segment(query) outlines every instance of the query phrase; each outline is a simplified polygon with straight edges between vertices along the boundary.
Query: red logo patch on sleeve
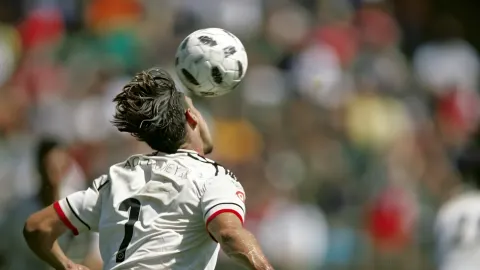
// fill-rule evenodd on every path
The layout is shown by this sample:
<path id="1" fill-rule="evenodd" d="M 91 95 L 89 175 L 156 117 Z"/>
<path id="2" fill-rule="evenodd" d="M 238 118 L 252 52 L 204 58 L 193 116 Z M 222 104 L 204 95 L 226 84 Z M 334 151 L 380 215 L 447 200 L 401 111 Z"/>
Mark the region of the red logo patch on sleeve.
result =
<path id="1" fill-rule="evenodd" d="M 243 202 L 245 202 L 245 194 L 241 191 L 237 191 L 236 194 L 239 199 Z"/>

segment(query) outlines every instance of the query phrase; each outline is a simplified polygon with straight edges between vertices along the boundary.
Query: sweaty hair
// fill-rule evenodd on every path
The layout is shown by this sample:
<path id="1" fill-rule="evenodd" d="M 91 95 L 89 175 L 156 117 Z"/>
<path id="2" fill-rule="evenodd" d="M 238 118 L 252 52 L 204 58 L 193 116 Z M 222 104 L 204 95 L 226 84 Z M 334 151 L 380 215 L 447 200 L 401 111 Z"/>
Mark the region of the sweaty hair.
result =
<path id="1" fill-rule="evenodd" d="M 184 94 L 177 90 L 174 82 L 167 72 L 158 68 L 152 68 L 138 73 L 123 89 L 113 100 L 116 104 L 116 112 L 114 116 L 113 124 L 121 132 L 127 132 L 139 140 L 148 144 L 152 149 L 166 153 L 175 153 L 186 140 L 186 118 L 185 114 L 187 107 Z"/>

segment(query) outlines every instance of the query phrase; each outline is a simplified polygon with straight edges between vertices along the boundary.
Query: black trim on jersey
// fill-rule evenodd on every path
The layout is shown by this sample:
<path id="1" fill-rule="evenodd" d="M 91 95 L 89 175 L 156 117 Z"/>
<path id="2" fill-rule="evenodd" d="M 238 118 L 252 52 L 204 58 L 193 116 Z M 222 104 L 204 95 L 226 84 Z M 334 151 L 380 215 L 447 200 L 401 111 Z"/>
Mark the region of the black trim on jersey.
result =
<path id="1" fill-rule="evenodd" d="M 208 160 L 205 158 L 196 154 L 196 157 L 194 154 L 187 152 L 187 156 L 205 164 L 209 164 L 215 167 L 215 176 L 218 176 L 219 172 L 219 167 L 222 167 L 224 170 L 226 175 L 228 175 L 234 179 L 235 180 L 237 180 L 236 176 L 234 175 L 232 171 L 226 168 L 222 165 L 212 160 Z"/>
<path id="2" fill-rule="evenodd" d="M 193 153 L 198 154 L 197 152 L 193 150 L 183 149 L 178 149 L 176 153 L 191 153 L 191 154 Z"/>
<path id="3" fill-rule="evenodd" d="M 197 152 L 193 150 L 183 149 L 179 149 L 174 153 L 169 153 L 172 154 L 185 153 L 198 154 Z M 146 155 L 147 156 L 155 156 L 166 155 L 170 155 L 168 154 L 160 151 L 156 151 Z"/>
<path id="4" fill-rule="evenodd" d="M 67 196 L 66 201 L 70 209 L 77 219 L 82 223 L 89 229 L 87 230 L 91 230 L 91 227 L 84 221 L 83 221 L 75 211 L 71 205 L 68 199 L 68 198 Z"/>
<path id="5" fill-rule="evenodd" d="M 99 186 L 97 190 L 100 191 L 104 186 L 110 182 L 110 181 L 108 178 L 104 183 Z"/>
<path id="6" fill-rule="evenodd" d="M 187 154 L 189 157 L 194 159 L 198 161 L 203 163 L 212 165 L 214 166 L 216 171 L 215 172 L 215 176 L 218 176 L 219 171 L 218 166 L 224 167 L 214 161 L 209 161 L 205 159 L 203 161 L 200 157 L 196 157 L 191 153 L 187 153 Z"/>
<path id="7" fill-rule="evenodd" d="M 225 203 L 219 203 L 209 208 L 205 213 L 204 218 L 206 217 L 209 212 L 210 211 L 214 208 L 220 205 L 228 205 L 226 204 L 234 205 L 238 206 L 245 214 L 245 209 L 240 205 L 236 203 L 231 202 L 227 202 Z"/>

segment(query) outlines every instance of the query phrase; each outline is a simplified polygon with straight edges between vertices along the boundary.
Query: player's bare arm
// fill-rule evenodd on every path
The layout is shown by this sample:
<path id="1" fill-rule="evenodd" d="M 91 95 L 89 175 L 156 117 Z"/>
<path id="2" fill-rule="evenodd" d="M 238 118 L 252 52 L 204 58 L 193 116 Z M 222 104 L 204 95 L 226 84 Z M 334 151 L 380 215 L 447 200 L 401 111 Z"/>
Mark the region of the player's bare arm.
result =
<path id="1" fill-rule="evenodd" d="M 269 270 L 273 268 L 267 260 L 254 236 L 247 230 L 243 227 L 241 222 L 235 214 L 231 213 L 222 213 L 213 219 L 208 225 L 208 230 L 221 246 L 222 250 L 231 258 L 249 269 L 256 270 Z"/>
<path id="2" fill-rule="evenodd" d="M 29 246 L 36 255 L 55 269 L 63 269 L 88 270 L 88 268 L 74 263 L 69 259 L 66 256 L 57 243 L 57 238 L 63 234 L 68 229 L 60 219 L 54 209 L 53 205 L 52 205 L 30 216 L 26 222 L 24 228 L 23 233 L 26 241 Z"/>

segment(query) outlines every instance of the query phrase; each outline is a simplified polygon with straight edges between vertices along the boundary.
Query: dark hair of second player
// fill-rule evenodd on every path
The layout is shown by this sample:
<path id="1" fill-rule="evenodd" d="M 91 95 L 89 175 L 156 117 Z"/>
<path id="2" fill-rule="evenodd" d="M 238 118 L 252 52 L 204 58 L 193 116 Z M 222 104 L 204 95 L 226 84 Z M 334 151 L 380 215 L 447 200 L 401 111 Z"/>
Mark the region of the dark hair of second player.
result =
<path id="1" fill-rule="evenodd" d="M 480 128 L 474 136 L 470 144 L 463 148 L 463 149 L 456 159 L 456 165 L 457 169 L 461 175 L 463 181 L 467 183 L 472 185 L 478 189 L 480 189 Z"/>

